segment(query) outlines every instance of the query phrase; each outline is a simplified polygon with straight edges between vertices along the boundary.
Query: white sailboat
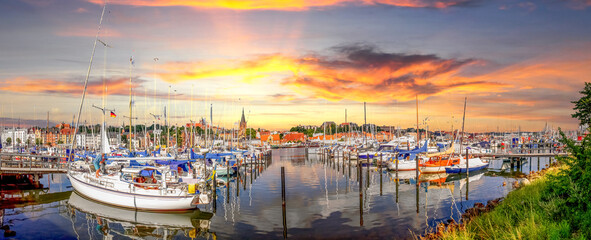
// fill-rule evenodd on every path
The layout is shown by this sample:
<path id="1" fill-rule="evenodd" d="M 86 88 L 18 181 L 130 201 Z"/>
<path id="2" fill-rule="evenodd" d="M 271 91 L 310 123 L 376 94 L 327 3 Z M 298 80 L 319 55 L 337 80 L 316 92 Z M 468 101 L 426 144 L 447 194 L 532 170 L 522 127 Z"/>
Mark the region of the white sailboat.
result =
<path id="1" fill-rule="evenodd" d="M 180 210 L 193 209 L 202 204 L 210 203 L 209 191 L 206 185 L 207 181 L 202 178 L 199 182 L 190 184 L 180 181 L 177 171 L 171 170 L 170 166 L 163 166 L 159 167 L 137 164 L 139 160 L 150 161 L 155 159 L 140 158 L 108 160 L 105 153 L 109 151 L 109 146 L 106 134 L 104 121 L 101 136 L 101 156 L 107 162 L 112 162 L 108 166 L 103 168 L 103 174 L 99 175 L 94 173 L 98 165 L 86 160 L 82 161 L 71 162 L 68 169 L 67 175 L 75 191 L 91 199 L 108 204 L 128 208 L 146 210 Z M 82 111 L 92 63 L 98 37 L 97 33 L 84 86 L 84 90 L 78 114 L 75 130 L 77 130 L 80 117 Z M 99 32 L 106 7 L 104 5 L 99 23 Z M 75 149 L 75 141 L 72 141 L 71 149 Z M 102 108 L 103 116 L 106 109 Z M 95 163 L 97 163 L 100 159 L 95 159 Z"/>

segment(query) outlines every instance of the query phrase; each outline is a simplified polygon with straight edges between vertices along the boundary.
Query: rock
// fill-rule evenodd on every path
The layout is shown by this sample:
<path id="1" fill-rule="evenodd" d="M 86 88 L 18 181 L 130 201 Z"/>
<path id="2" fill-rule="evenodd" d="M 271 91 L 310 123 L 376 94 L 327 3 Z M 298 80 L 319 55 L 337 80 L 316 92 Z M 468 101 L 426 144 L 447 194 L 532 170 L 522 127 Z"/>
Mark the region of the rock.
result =
<path id="1" fill-rule="evenodd" d="M 520 186 L 518 181 L 514 181 L 512 185 L 514 189 L 515 188 L 519 188 Z"/>
<path id="2" fill-rule="evenodd" d="M 484 208 L 485 207 L 483 203 L 477 203 L 479 202 L 475 203 L 473 207 L 476 208 Z"/>
<path id="3" fill-rule="evenodd" d="M 531 183 L 528 179 L 524 179 L 521 181 L 521 185 L 523 186 L 531 184 Z"/>

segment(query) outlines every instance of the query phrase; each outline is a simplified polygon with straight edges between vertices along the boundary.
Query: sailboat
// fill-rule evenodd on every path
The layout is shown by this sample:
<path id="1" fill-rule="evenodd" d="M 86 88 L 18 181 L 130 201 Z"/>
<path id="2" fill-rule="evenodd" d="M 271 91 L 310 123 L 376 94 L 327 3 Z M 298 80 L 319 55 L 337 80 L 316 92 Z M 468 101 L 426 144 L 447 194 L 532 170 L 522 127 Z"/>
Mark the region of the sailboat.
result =
<path id="1" fill-rule="evenodd" d="M 169 166 L 153 166 L 148 163 L 157 159 L 152 157 L 144 158 L 113 158 L 109 160 L 106 154 L 109 148 L 104 121 L 101 136 L 101 153 L 95 161 L 100 160 L 105 161 L 106 167 L 98 167 L 103 173 L 99 175 L 94 164 L 87 160 L 70 162 L 67 175 L 75 191 L 91 199 L 108 204 L 121 207 L 142 210 L 163 210 L 168 211 L 194 209 L 201 204 L 208 204 L 210 200 L 206 179 L 202 179 L 198 182 L 189 184 L 181 181 L 177 172 Z M 75 130 L 78 129 L 79 120 L 82 112 L 85 97 L 93 58 L 99 34 L 97 33 L 85 82 Z M 106 4 L 103 8 L 99 24 L 99 33 L 105 11 Z M 72 141 L 71 149 L 75 149 L 75 141 Z M 103 115 L 106 110 L 103 108 Z"/>

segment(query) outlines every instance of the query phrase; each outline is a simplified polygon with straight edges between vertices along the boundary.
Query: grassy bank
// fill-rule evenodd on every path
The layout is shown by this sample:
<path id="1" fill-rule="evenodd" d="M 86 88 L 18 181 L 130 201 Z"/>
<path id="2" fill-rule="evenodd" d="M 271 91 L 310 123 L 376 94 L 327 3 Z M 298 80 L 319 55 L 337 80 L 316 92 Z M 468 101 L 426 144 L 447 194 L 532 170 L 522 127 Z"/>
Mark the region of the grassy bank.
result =
<path id="1" fill-rule="evenodd" d="M 527 185 L 508 194 L 506 198 L 499 205 L 489 212 L 483 214 L 474 218 L 466 224 L 456 228 L 451 228 L 439 236 L 443 239 L 588 239 L 588 232 L 578 230 L 580 226 L 573 226 L 573 218 L 563 217 L 555 217 L 561 215 L 556 211 L 561 211 L 565 204 L 563 200 L 558 198 L 549 197 L 548 190 L 552 185 L 551 176 L 545 175 Z M 549 171 L 549 175 L 553 175 L 562 170 L 554 168 Z M 579 215 L 586 215 L 579 213 Z"/>

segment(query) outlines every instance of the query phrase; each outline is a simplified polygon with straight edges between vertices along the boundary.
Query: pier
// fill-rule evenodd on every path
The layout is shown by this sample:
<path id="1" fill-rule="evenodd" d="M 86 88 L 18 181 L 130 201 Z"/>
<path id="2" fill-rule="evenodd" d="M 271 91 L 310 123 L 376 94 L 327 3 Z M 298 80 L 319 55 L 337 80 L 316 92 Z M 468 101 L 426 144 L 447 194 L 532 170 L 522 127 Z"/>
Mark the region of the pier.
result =
<path id="1" fill-rule="evenodd" d="M 9 153 L 0 153 L 0 173 L 25 173 L 29 174 L 38 173 L 65 173 L 67 170 L 67 161 L 61 161 L 60 156 L 42 155 L 27 154 Z"/>

